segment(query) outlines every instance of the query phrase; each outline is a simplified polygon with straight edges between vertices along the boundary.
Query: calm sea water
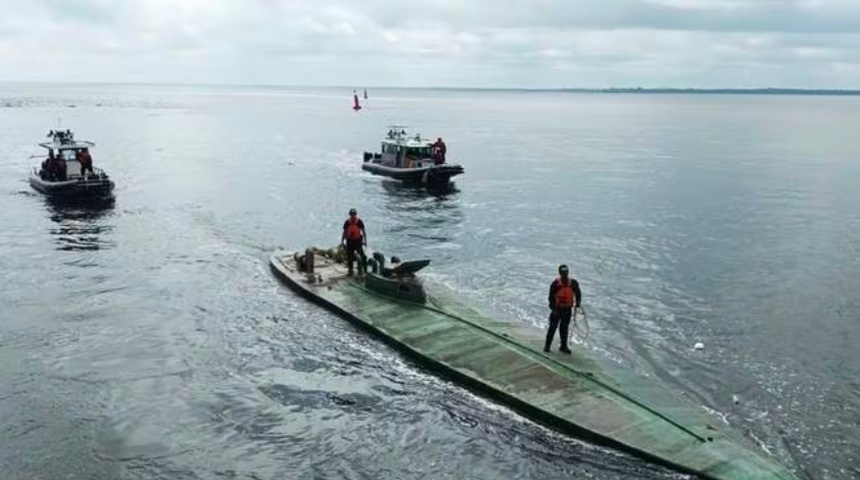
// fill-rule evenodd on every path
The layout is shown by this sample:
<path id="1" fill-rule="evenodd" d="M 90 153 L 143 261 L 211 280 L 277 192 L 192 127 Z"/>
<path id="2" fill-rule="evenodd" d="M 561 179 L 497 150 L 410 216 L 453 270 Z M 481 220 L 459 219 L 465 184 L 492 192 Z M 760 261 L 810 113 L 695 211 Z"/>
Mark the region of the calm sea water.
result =
<path id="1" fill-rule="evenodd" d="M 656 377 L 722 417 L 785 463 L 815 479 L 860 478 L 860 302 L 856 293 L 860 272 L 860 185 L 859 97 L 608 95 L 400 90 L 372 90 L 361 113 L 351 111 L 351 91 L 253 88 L 1 85 L 0 90 L 0 432 L 0 470 L 4 479 L 212 479 L 673 478 L 677 475 L 635 459 L 558 435 L 428 373 L 346 322 L 294 296 L 268 273 L 267 258 L 276 247 L 335 246 L 348 208 L 355 206 L 367 224 L 371 248 L 406 258 L 432 258 L 426 274 L 431 287 L 458 289 L 465 301 L 489 313 L 544 328 L 546 290 L 558 263 L 567 262 L 582 285 L 592 333 L 581 345 L 604 359 Z M 58 123 L 97 143 L 93 159 L 117 181 L 115 204 L 93 206 L 56 205 L 34 192 L 25 181 L 36 145 Z M 362 151 L 375 149 L 392 122 L 447 140 L 450 159 L 466 165 L 453 190 L 432 195 L 371 176 L 360 169 Z"/>

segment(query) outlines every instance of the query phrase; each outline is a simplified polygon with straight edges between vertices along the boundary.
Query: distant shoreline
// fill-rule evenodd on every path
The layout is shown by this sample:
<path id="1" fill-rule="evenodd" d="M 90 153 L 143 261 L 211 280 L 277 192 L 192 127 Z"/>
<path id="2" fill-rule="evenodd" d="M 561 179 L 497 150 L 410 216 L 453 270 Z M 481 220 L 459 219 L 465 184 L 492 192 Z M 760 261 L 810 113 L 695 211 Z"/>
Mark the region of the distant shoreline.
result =
<path id="1" fill-rule="evenodd" d="M 840 89 L 800 89 L 778 88 L 736 88 L 714 89 L 688 88 L 608 88 L 600 89 L 562 88 L 553 90 L 555 91 L 577 93 L 613 93 L 636 94 L 742 94 L 769 95 L 817 95 L 840 96 L 851 96 L 860 95 L 860 90 Z"/>
<path id="2" fill-rule="evenodd" d="M 655 88 L 625 87 L 597 88 L 473 88 L 451 87 L 427 87 L 418 89 L 458 91 L 504 91 L 530 93 L 577 93 L 600 94 L 638 94 L 642 95 L 657 94 L 718 95 L 779 95 L 846 96 L 860 96 L 860 90 L 846 89 L 813 89 L 791 88 L 715 88 L 711 89 L 699 88 Z M 386 87 L 390 88 L 402 88 L 400 87 Z M 407 86 L 402 89 L 409 89 Z"/>
<path id="3" fill-rule="evenodd" d="M 468 87 L 434 86 L 417 87 L 401 86 L 295 85 L 249 84 L 245 85 L 235 84 L 158 83 L 104 82 L 56 82 L 34 81 L 0 81 L 0 87 L 18 85 L 89 86 L 129 86 L 152 87 L 191 87 L 218 88 L 255 88 L 293 90 L 300 89 L 347 90 L 351 92 L 355 90 L 392 90 L 486 92 L 556 93 L 621 94 L 672 94 L 703 95 L 792 95 L 819 96 L 860 96 L 860 89 L 777 88 L 773 87 L 745 88 L 678 88 L 618 87 L 596 88 L 565 87 L 543 88 L 517 87 Z"/>

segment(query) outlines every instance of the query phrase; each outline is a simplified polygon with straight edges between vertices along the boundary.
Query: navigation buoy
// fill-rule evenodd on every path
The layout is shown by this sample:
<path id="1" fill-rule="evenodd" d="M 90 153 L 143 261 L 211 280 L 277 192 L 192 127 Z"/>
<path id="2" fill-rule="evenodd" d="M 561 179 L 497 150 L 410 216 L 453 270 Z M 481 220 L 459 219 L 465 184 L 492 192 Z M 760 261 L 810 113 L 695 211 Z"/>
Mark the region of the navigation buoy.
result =
<path id="1" fill-rule="evenodd" d="M 353 110 L 356 111 L 360 110 L 362 108 L 359 102 L 359 99 L 357 94 L 354 90 L 354 103 Z"/>
<path id="2" fill-rule="evenodd" d="M 701 342 L 696 342 L 694 346 L 694 349 L 697 350 L 703 350 L 704 348 L 704 344 Z"/>

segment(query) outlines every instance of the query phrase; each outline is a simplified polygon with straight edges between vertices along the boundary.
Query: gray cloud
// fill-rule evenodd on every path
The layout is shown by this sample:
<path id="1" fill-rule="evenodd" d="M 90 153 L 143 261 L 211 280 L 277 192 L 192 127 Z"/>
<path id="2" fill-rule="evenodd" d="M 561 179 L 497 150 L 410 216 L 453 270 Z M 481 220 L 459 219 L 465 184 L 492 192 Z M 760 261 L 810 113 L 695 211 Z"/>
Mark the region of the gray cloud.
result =
<path id="1" fill-rule="evenodd" d="M 425 22 L 438 22 L 459 27 L 553 28 L 628 29 L 635 28 L 735 32 L 786 32 L 809 33 L 860 32 L 860 8 L 850 1 L 738 0 L 664 0 L 516 0 L 499 4 L 487 1 L 468 2 L 430 1 L 419 5 L 393 8 L 390 2 L 373 1 L 362 4 L 362 10 L 370 9 L 382 27 L 396 28 L 405 24 L 420 25 Z"/>
<path id="2" fill-rule="evenodd" d="M 105 0 L 79 0 L 75 1 L 57 0 L 44 0 L 44 5 L 48 14 L 57 22 L 75 22 L 85 24 L 109 24 L 118 20 L 122 9 L 122 3 Z"/>
<path id="3" fill-rule="evenodd" d="M 501 4 L 487 0 L 427 0 L 412 2 L 329 0 L 306 1 L 286 0 L 35 0 L 21 4 L 16 1 L 0 1 L 0 80 L 48 80 L 308 84 L 515 86 L 533 87 L 641 85 L 646 86 L 779 86 L 852 87 L 860 81 L 860 3 L 849 0 L 519 0 Z M 51 73 L 61 71 L 62 79 Z"/>

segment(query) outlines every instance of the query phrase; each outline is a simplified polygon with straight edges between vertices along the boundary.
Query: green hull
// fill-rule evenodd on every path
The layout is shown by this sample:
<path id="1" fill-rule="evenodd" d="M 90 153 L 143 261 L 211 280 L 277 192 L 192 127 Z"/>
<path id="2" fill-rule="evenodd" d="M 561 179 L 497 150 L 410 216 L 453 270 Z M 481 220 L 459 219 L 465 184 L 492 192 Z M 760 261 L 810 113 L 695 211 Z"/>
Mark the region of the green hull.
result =
<path id="1" fill-rule="evenodd" d="M 700 408 L 687 404 L 660 385 L 623 371 L 610 371 L 576 349 L 569 355 L 543 353 L 540 348 L 543 344 L 542 332 L 521 325 L 489 319 L 451 300 L 429 295 L 426 305 L 388 298 L 365 288 L 361 279 L 347 277 L 345 267 L 319 257 L 315 270 L 317 281 L 308 281 L 306 274 L 297 271 L 290 252 L 278 251 L 271 256 L 270 264 L 273 272 L 290 287 L 311 300 L 372 331 L 393 346 L 427 366 L 553 429 L 627 452 L 683 472 L 720 480 L 798 480 L 795 476 L 742 438 L 723 428 Z"/>

